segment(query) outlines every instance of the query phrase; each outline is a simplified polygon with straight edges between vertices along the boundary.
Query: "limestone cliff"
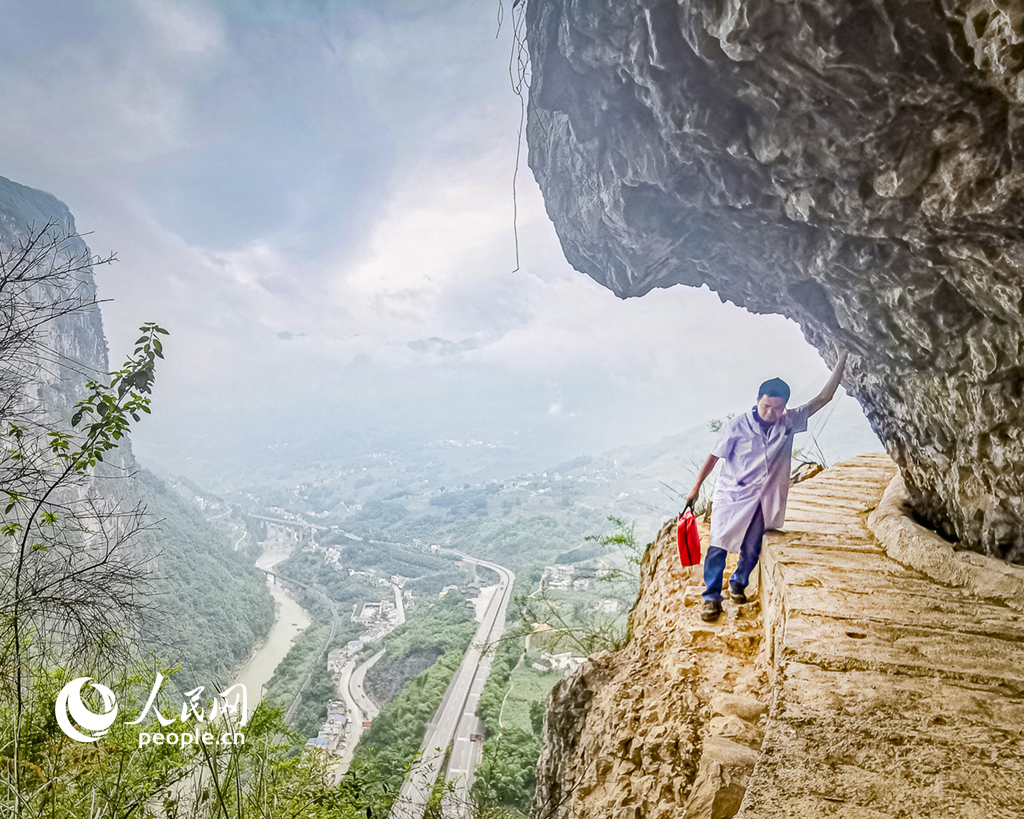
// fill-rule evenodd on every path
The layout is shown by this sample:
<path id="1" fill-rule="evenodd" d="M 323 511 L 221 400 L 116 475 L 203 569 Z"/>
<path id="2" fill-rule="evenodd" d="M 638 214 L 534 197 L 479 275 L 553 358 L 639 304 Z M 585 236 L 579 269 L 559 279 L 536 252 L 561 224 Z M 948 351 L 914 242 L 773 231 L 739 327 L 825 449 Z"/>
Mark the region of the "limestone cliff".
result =
<path id="1" fill-rule="evenodd" d="M 155 602 L 138 620 L 144 651 L 154 650 L 171 662 L 188 660 L 179 680 L 185 689 L 195 684 L 208 685 L 250 654 L 253 644 L 267 633 L 273 618 L 273 600 L 265 584 L 264 575 L 245 562 L 242 554 L 233 552 L 223 533 L 194 503 L 188 503 L 156 477 L 140 470 L 128 441 L 124 440 L 95 470 L 100 479 L 68 490 L 129 510 L 142 501 L 157 525 L 140 531 L 115 558 L 156 570 L 143 591 Z M 28 412 L 48 428 L 68 428 L 75 403 L 85 396 L 85 379 L 101 377 L 109 371 L 107 343 L 96 298 L 96 283 L 88 264 L 71 277 L 63 297 L 57 288 L 32 282 L 13 295 L 6 269 L 0 267 L 0 336 L 1 340 L 17 316 L 17 307 L 40 305 L 39 316 L 60 299 L 79 308 L 39 325 L 39 344 L 25 347 L 17 360 L 0 359 L 0 422 L 8 420 L 3 413 L 5 389 L 15 384 L 24 396 L 15 405 L 20 412 Z M 67 206 L 52 195 L 0 178 L 0 246 L 5 261 L 18 256 L 32 236 L 49 224 L 63 240 L 59 255 L 79 258 L 90 253 L 83 240 L 75 235 L 75 222 Z M 64 558 L 62 551 L 31 552 L 41 569 L 38 578 L 57 576 L 50 567 Z M 110 557 L 106 552 L 102 561 L 86 561 L 99 570 Z M 0 548 L 0 570 L 7 562 L 7 553 Z M 88 586 L 88 569 L 77 575 Z M 130 599 L 118 589 L 121 603 Z"/>
<path id="2" fill-rule="evenodd" d="M 987 553 L 1024 562 L 1024 439 L 1021 404 L 1024 394 L 1024 53 L 1024 11 L 1000 0 L 826 0 L 809 4 L 772 0 L 530 0 L 526 17 L 532 74 L 528 129 L 530 162 L 570 263 L 623 297 L 642 295 L 655 287 L 704 284 L 747 310 L 792 316 L 829 362 L 841 346 L 856 354 L 844 385 L 860 400 L 876 432 L 902 469 L 915 509 L 930 525 Z"/>
<path id="3" fill-rule="evenodd" d="M 68 285 L 83 308 L 44 323 L 39 329 L 41 346 L 34 350 L 28 374 L 30 400 L 55 423 L 65 422 L 70 418 L 72 405 L 83 396 L 84 379 L 108 372 L 108 352 L 99 308 L 96 302 L 96 285 L 91 269 L 82 269 Z M 55 233 L 70 237 L 62 246 L 63 255 L 78 256 L 90 252 L 85 243 L 77 234 L 74 219 L 67 206 L 50 194 L 30 188 L 0 177 L 0 241 L 8 254 L 16 255 L 32 231 L 39 231 L 49 224 L 53 224 Z M 34 285 L 24 297 L 42 304 L 51 303 L 55 295 L 52 288 L 44 292 L 41 285 Z M 130 444 L 120 449 L 122 457 L 131 460 Z"/>
<path id="4" fill-rule="evenodd" d="M 597 653 L 572 676 L 554 687 L 545 718 L 545 744 L 538 767 L 535 813 L 541 819 L 579 819 L 591 817 L 666 819 L 733 816 L 740 804 L 764 734 L 766 664 L 756 659 L 762 638 L 756 606 L 711 627 L 697 617 L 697 586 L 687 586 L 700 570 L 681 570 L 676 550 L 674 523 L 668 523 L 647 550 L 642 563 L 639 599 L 630 619 L 631 640 L 622 651 Z"/>

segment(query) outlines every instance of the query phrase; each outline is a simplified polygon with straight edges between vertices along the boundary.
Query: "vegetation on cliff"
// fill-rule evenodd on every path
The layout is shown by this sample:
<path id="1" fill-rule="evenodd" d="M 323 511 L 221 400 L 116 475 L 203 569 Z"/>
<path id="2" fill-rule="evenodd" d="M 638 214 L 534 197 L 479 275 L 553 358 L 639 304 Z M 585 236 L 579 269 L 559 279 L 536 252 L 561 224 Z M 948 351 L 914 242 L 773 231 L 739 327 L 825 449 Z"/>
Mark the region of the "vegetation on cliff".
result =
<path id="1" fill-rule="evenodd" d="M 162 662 L 144 659 L 139 640 L 147 638 L 159 648 L 195 627 L 221 633 L 206 642 L 199 636 L 191 672 L 214 673 L 227 669 L 268 620 L 261 580 L 240 564 L 214 559 L 226 547 L 191 507 L 172 497 L 165 486 L 146 474 L 136 486 L 122 479 L 135 467 L 126 443 L 133 423 L 149 412 L 156 360 L 163 357 L 162 327 L 145 324 L 135 350 L 121 369 L 106 375 L 97 372 L 64 389 L 75 401 L 68 407 L 34 403 L 41 329 L 95 307 L 90 295 L 92 258 L 79 238 L 50 223 L 41 231 L 30 231 L 12 251 L 0 244 L 0 300 L 7 324 L 0 336 L 0 462 L 0 586 L 6 591 L 0 610 L 0 803 L 12 816 L 137 816 L 141 817 L 268 816 L 302 812 L 305 816 L 361 817 L 378 805 L 372 777 L 348 777 L 342 786 L 331 790 L 322 762 L 314 757 L 289 760 L 282 756 L 291 739 L 278 711 L 262 705 L 245 726 L 244 740 L 237 742 L 238 715 L 221 710 L 216 717 L 199 689 L 190 704 L 174 700 L 193 683 Z M 135 494 L 153 498 L 171 525 L 157 536 Z M 161 601 L 149 583 L 161 570 L 175 577 L 174 601 Z M 170 611 L 181 623 L 155 622 Z M 198 739 L 207 731 L 217 739 L 212 745 Z M 252 617 L 248 633 L 239 618 Z M 150 555 L 145 545 L 162 549 Z"/>
<path id="2" fill-rule="evenodd" d="M 155 523 L 140 535 L 139 548 L 144 554 L 157 556 L 152 596 L 156 611 L 144 619 L 143 643 L 157 655 L 184 665 L 178 679 L 183 685 L 208 684 L 215 680 L 227 680 L 228 673 L 249 655 L 254 645 L 268 634 L 274 619 L 274 605 L 263 576 L 243 552 L 235 552 L 225 533 L 207 521 L 202 510 L 187 501 L 147 470 L 139 470 L 131 485 Z"/>
<path id="3" fill-rule="evenodd" d="M 452 677 L 462 660 L 466 646 L 446 652 L 429 668 L 411 680 L 389 705 L 384 708 L 361 739 L 354 756 L 352 770 L 361 777 L 372 771 L 378 771 L 390 788 L 392 794 L 397 793 L 404 777 L 417 757 L 427 724 L 440 705 Z"/>
<path id="4" fill-rule="evenodd" d="M 523 636 L 511 633 L 495 645 L 491 671 L 480 698 L 477 713 L 484 720 L 486 735 L 481 762 L 474 785 L 474 794 L 482 803 L 512 807 L 525 813 L 531 804 L 536 786 L 535 770 L 541 749 L 541 726 L 536 718 L 528 719 L 525 726 L 509 719 L 506 727 L 502 728 L 502 716 L 512 684 L 513 671 L 520 667 L 526 655 Z M 542 723 L 544 691 L 529 698 L 531 715 L 538 715 Z"/>
<path id="5" fill-rule="evenodd" d="M 367 688 L 372 691 L 401 689 L 386 703 L 375 700 L 384 706 L 356 748 L 352 769 L 363 777 L 370 771 L 377 771 L 396 793 L 408 769 L 416 760 L 427 724 L 440 706 L 445 692 L 475 633 L 477 625 L 462 597 L 450 593 L 446 597 L 421 603 L 407 621 L 385 639 L 386 655 L 370 670 L 376 680 L 372 686 L 367 675 Z M 406 681 L 395 678 L 411 667 L 409 660 L 437 656 L 427 668 Z"/>

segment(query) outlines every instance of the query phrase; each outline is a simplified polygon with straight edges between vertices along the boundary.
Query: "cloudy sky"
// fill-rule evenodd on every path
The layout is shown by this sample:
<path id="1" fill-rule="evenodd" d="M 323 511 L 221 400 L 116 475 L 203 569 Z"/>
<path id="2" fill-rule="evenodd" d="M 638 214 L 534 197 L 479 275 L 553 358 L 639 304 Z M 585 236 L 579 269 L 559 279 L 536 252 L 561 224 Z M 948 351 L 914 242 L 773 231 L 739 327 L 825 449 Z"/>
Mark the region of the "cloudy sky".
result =
<path id="1" fill-rule="evenodd" d="M 69 205 L 95 252 L 117 251 L 120 261 L 98 272 L 113 360 L 119 361 L 142 321 L 157 321 L 171 331 L 166 365 L 159 371 L 155 414 L 137 433 L 137 451 L 178 470 L 198 449 L 265 447 L 295 436 L 378 430 L 427 439 L 478 437 L 568 453 L 650 440 L 751 405 L 758 382 L 778 374 L 790 381 L 798 399 L 815 393 L 828 372 L 791 321 L 750 315 L 708 293 L 679 287 L 623 302 L 566 264 L 525 160 L 518 185 L 520 267 L 516 271 L 512 188 L 520 110 L 509 81 L 510 26 L 497 27 L 498 0 L 365 0 L 0 0 L 0 175 L 53 193 Z M 851 398 L 840 414 L 858 413 Z"/>

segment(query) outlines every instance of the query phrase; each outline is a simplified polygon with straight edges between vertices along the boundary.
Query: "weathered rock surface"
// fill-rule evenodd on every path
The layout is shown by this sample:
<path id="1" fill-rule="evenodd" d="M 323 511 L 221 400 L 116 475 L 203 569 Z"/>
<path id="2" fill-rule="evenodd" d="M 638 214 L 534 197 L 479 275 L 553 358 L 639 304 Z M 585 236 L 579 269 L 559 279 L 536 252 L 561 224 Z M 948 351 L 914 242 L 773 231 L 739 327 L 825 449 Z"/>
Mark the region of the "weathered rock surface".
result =
<path id="1" fill-rule="evenodd" d="M 761 745 L 767 705 L 762 698 L 766 667 L 755 662 L 762 639 L 756 605 L 746 607 L 738 618 L 731 613 L 714 625 L 702 623 L 690 572 L 680 569 L 673 522 L 665 526 L 647 551 L 641 567 L 641 593 L 631 617 L 631 641 L 621 652 L 597 654 L 553 690 L 546 711 L 544 749 L 539 763 L 535 813 L 542 819 L 579 819 L 586 816 L 613 819 L 702 819 L 732 816 L 739 807 Z"/>
<path id="2" fill-rule="evenodd" d="M 55 423 L 65 423 L 71 417 L 73 404 L 82 398 L 86 379 L 108 372 L 108 352 L 99 308 L 96 302 L 96 286 L 92 271 L 86 268 L 77 274 L 68 289 L 85 307 L 45 323 L 39 330 L 40 345 L 32 349 L 32 361 L 3 363 L 7 367 L 24 369 L 19 379 L 27 381 L 30 402 Z M 61 235 L 72 236 L 76 231 L 74 219 L 67 206 L 52 195 L 0 177 L 0 244 L 12 254 L 27 238 L 32 229 L 40 230 L 52 222 Z M 34 285 L 26 291 L 25 298 L 44 304 L 53 302 L 53 292 L 43 292 L 40 285 Z M 63 244 L 64 253 L 74 256 L 88 252 L 85 242 L 75 235 Z M 130 458 L 130 444 L 121 448 L 125 456 Z"/>
<path id="3" fill-rule="evenodd" d="M 538 806 L 543 817 L 806 819 L 810 817 L 976 819 L 1012 819 L 1024 813 L 1024 617 L 1016 583 L 1024 582 L 1024 569 L 977 555 L 957 577 L 934 579 L 893 559 L 867 523 L 897 467 L 882 454 L 847 461 L 792 489 L 784 532 L 772 533 L 765 540 L 755 604 L 738 609 L 727 602 L 724 617 L 713 626 L 699 622 L 699 599 L 687 599 L 669 524 L 648 552 L 630 645 L 616 654 L 600 654 L 554 690 L 545 724 L 545 748 L 538 771 Z M 903 542 L 934 534 L 902 531 L 896 535 Z M 891 533 L 899 528 L 891 522 L 875 528 Z M 880 506 L 874 520 L 894 512 Z"/>
<path id="4" fill-rule="evenodd" d="M 990 554 L 1024 562 L 1024 319 L 1024 13 L 1017 4 L 993 0 L 783 2 L 779 0 L 531 0 L 526 18 L 532 74 L 528 130 L 530 161 L 569 262 L 623 297 L 641 295 L 656 287 L 704 284 L 749 311 L 786 314 L 799 322 L 807 338 L 832 362 L 837 346 L 856 354 L 844 385 L 859 399 L 876 431 L 902 469 L 915 510 L 933 527 Z"/>
<path id="5" fill-rule="evenodd" d="M 975 555 L 974 571 L 936 580 L 894 560 L 868 527 L 868 512 L 879 502 L 895 467 L 886 457 L 868 455 L 839 465 L 792 489 L 784 533 L 773 533 L 765 541 L 761 570 L 766 649 L 773 669 L 771 707 L 760 757 L 748 785 L 738 819 L 802 819 L 806 817 L 982 819 L 1018 817 L 1024 809 L 1024 619 L 1006 574 L 1024 582 L 1024 569 Z M 1004 577 L 1002 599 L 989 599 L 993 586 L 988 576 Z M 904 539 L 935 537 L 924 531 L 899 535 Z"/>

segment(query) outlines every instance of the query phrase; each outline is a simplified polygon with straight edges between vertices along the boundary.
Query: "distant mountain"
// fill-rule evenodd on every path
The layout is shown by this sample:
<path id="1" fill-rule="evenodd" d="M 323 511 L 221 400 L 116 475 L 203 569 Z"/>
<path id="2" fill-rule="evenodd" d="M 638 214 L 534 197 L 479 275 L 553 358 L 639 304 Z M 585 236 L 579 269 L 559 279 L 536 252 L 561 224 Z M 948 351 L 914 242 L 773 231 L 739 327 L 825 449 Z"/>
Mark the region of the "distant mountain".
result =
<path id="1" fill-rule="evenodd" d="M 30 394 L 52 418 L 70 419 L 72 405 L 80 398 L 87 378 L 109 371 L 108 352 L 99 308 L 96 304 L 96 287 L 92 270 L 86 269 L 77 275 L 76 296 L 85 307 L 77 312 L 57 318 L 41 327 L 41 354 L 36 363 Z M 23 243 L 32 231 L 39 232 L 51 224 L 56 232 L 69 237 L 62 245 L 64 253 L 74 255 L 89 252 L 85 242 L 75 235 L 75 221 L 68 207 L 50 194 L 30 188 L 0 177 L 0 243 L 12 251 Z M 52 296 L 45 287 L 36 285 L 27 296 L 43 303 Z M 128 462 L 132 459 L 129 445 L 122 448 L 122 455 Z"/>

